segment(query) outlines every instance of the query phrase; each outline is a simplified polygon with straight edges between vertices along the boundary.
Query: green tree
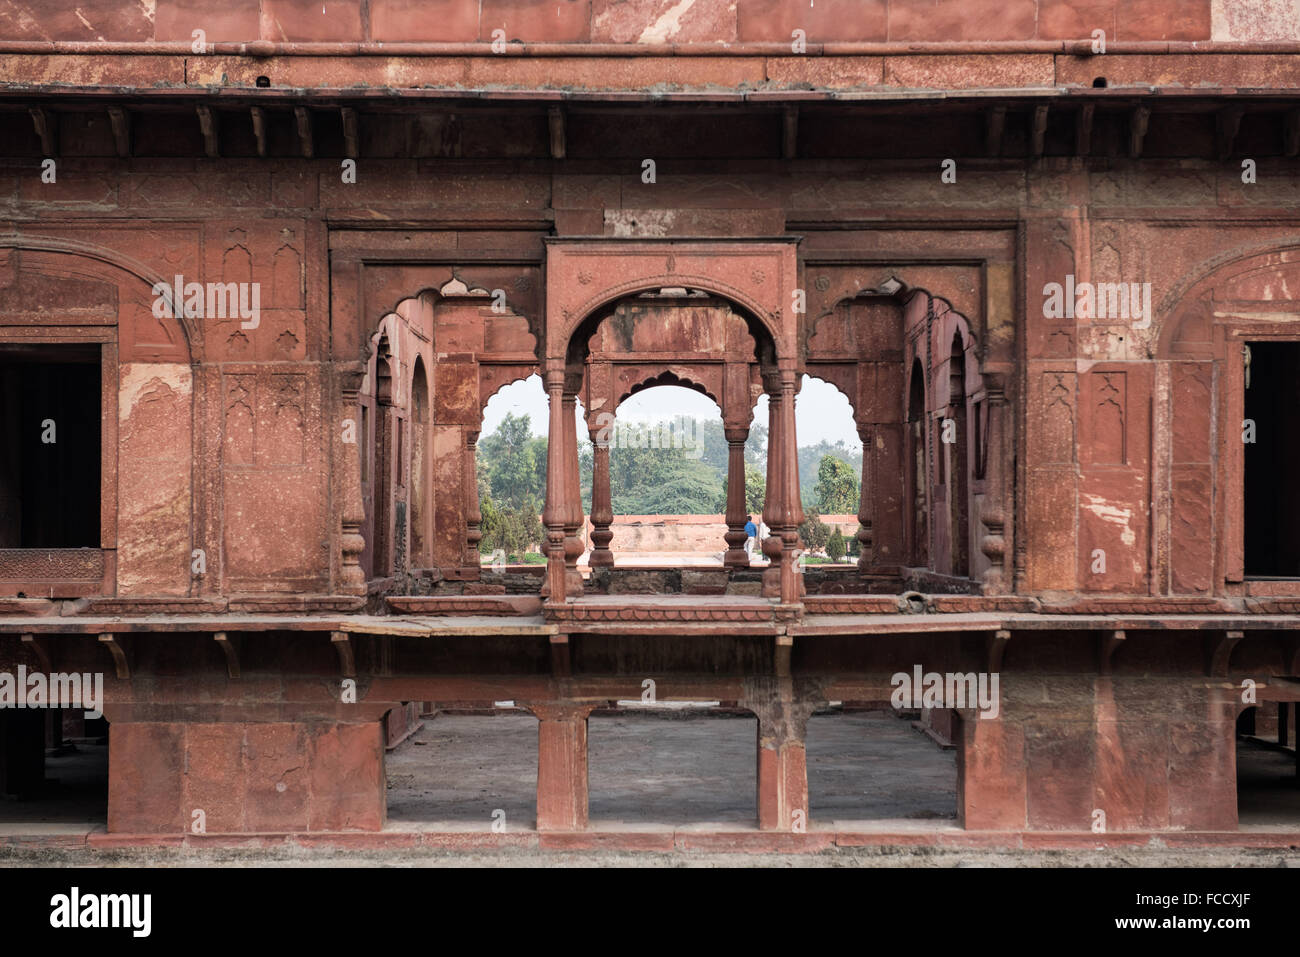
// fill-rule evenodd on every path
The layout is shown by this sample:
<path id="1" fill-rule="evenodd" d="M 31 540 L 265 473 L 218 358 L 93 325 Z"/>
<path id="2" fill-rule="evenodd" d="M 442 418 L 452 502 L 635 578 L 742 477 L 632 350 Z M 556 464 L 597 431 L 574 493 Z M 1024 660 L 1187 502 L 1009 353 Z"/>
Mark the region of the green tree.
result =
<path id="1" fill-rule="evenodd" d="M 841 440 L 833 444 L 823 439 L 814 445 L 801 446 L 798 450 L 801 501 L 806 505 L 817 505 L 815 488 L 821 459 L 828 455 L 841 460 L 852 469 L 855 477 L 860 475 L 861 463 L 861 451 L 852 450 Z M 858 508 L 855 502 L 853 510 Z"/>
<path id="2" fill-rule="evenodd" d="M 546 439 L 532 435 L 530 416 L 507 413 L 495 431 L 479 441 L 479 454 L 485 465 L 488 486 L 493 499 L 502 507 L 519 508 L 529 496 L 537 499 L 545 494 Z"/>
<path id="3" fill-rule="evenodd" d="M 490 554 L 497 549 L 502 547 L 502 514 L 490 496 L 482 496 L 480 502 L 481 521 L 480 526 L 481 537 L 478 547 L 481 554 Z"/>
<path id="4" fill-rule="evenodd" d="M 489 496 L 481 501 L 480 508 L 483 517 L 481 526 L 482 538 L 479 544 L 480 553 L 489 555 L 499 549 L 509 555 L 520 556 L 542 541 L 544 535 L 535 501 L 528 497 L 519 508 L 499 507 Z"/>
<path id="5" fill-rule="evenodd" d="M 805 521 L 799 528 L 799 534 L 807 551 L 812 552 L 820 551 L 825 548 L 828 542 L 830 533 L 829 527 L 820 521 L 820 516 L 816 508 L 805 508 Z"/>
<path id="6" fill-rule="evenodd" d="M 757 516 L 761 513 L 765 503 L 766 493 L 764 473 L 754 466 L 746 465 L 746 505 L 748 513 Z"/>
<path id="7" fill-rule="evenodd" d="M 827 542 L 826 549 L 827 555 L 832 561 L 837 563 L 844 557 L 846 549 L 846 544 L 839 527 L 835 526 L 832 530 Z"/>
<path id="8" fill-rule="evenodd" d="M 859 483 L 851 467 L 840 458 L 826 455 L 820 460 L 815 491 L 818 511 L 822 514 L 855 514 L 859 506 Z"/>

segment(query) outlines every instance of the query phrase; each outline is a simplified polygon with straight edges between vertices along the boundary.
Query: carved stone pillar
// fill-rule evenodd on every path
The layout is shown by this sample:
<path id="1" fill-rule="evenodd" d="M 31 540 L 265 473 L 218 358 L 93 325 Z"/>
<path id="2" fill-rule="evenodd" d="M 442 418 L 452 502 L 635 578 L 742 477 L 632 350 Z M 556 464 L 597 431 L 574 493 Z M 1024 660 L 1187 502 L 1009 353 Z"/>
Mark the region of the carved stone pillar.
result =
<path id="1" fill-rule="evenodd" d="M 482 536 L 481 526 L 482 516 L 478 491 L 476 456 L 476 447 L 479 435 L 479 431 L 466 431 L 465 436 L 465 448 L 463 456 L 467 530 L 464 562 L 467 579 L 477 579 L 481 573 L 481 565 L 479 546 Z"/>
<path id="2" fill-rule="evenodd" d="M 544 381 L 549 400 L 546 500 L 542 517 L 547 539 L 547 573 L 544 580 L 542 594 L 557 602 L 566 598 L 566 565 L 564 553 L 567 481 L 565 476 L 564 435 L 564 404 L 563 397 L 565 376 L 562 368 L 546 369 Z"/>
<path id="3" fill-rule="evenodd" d="M 613 519 L 610 484 L 609 463 L 609 438 L 603 428 L 590 433 L 593 444 L 593 473 L 591 521 L 593 528 L 591 533 L 592 549 L 588 562 L 591 567 L 611 567 L 615 564 L 613 554 L 609 547 L 613 534 L 610 527 Z"/>
<path id="4" fill-rule="evenodd" d="M 585 529 L 585 516 L 582 508 L 577 443 L 576 408 L 577 393 L 575 388 L 566 388 L 563 401 L 566 511 L 564 521 L 565 537 L 564 541 L 567 589 L 569 595 L 582 594 L 582 581 L 576 565 L 585 548 L 583 537 Z"/>
<path id="5" fill-rule="evenodd" d="M 537 831 L 573 831 L 585 829 L 588 821 L 588 718 L 592 705 L 557 704 L 535 705 L 531 709 L 538 719 Z"/>
<path id="6" fill-rule="evenodd" d="M 764 594 L 770 597 L 779 596 L 782 603 L 796 603 L 803 592 L 802 581 L 795 567 L 796 553 L 801 546 L 798 528 L 805 519 L 799 497 L 797 449 L 794 414 L 795 410 L 796 374 L 792 367 L 764 375 L 769 398 L 769 429 L 768 482 L 764 518 L 772 533 L 764 545 L 764 552 L 772 561 L 773 567 L 764 573 Z"/>
<path id="7" fill-rule="evenodd" d="M 726 513 L 727 532 L 724 537 L 728 547 L 724 560 L 724 566 L 746 568 L 750 566 L 750 556 L 744 549 L 748 536 L 744 528 L 748 520 L 746 497 L 746 484 L 744 451 L 749 429 L 727 428 L 724 432 L 728 445 L 728 467 Z"/>
<path id="8" fill-rule="evenodd" d="M 1006 571 L 1007 544 L 1005 538 L 1005 499 L 1007 487 L 1006 463 L 1010 460 L 1004 449 L 1006 416 L 1009 407 L 1004 394 L 990 390 L 985 404 L 985 421 L 980 424 L 985 434 L 975 436 L 977 462 L 975 471 L 985 479 L 985 492 L 980 511 L 980 521 L 984 528 L 980 543 L 980 549 L 990 563 L 983 576 L 982 591 L 986 594 L 1000 594 L 1006 591 L 1008 583 Z"/>
<path id="9" fill-rule="evenodd" d="M 860 574 L 867 574 L 872 564 L 873 522 L 874 505 L 871 460 L 874 431 L 870 425 L 858 424 L 858 433 L 862 446 L 862 464 L 860 488 L 860 499 L 858 512 L 859 526 L 855 536 L 859 544 L 859 557 L 857 565 Z"/>
<path id="10" fill-rule="evenodd" d="M 345 372 L 341 377 L 341 407 L 344 411 L 341 427 L 339 453 L 342 500 L 343 505 L 341 519 L 339 593 L 360 596 L 366 595 L 366 577 L 361 565 L 361 556 L 365 549 L 365 540 L 362 530 L 365 520 L 365 510 L 361 489 L 361 455 L 366 453 L 360 447 L 360 411 L 358 396 L 363 376 L 356 372 Z"/>
<path id="11" fill-rule="evenodd" d="M 760 829 L 801 833 L 807 827 L 809 809 L 806 748 L 807 722 L 818 703 L 805 692 L 799 695 L 789 677 L 764 676 L 745 679 L 741 704 L 757 716 L 757 806 Z"/>
<path id="12" fill-rule="evenodd" d="M 547 459 L 547 498 L 543 519 L 547 532 L 547 574 L 542 593 L 554 602 L 582 595 L 582 581 L 577 568 L 577 560 L 583 549 L 580 534 L 584 520 L 579 491 L 575 413 L 577 392 L 566 390 L 566 371 L 560 366 L 546 370 L 545 382 L 550 402 Z"/>

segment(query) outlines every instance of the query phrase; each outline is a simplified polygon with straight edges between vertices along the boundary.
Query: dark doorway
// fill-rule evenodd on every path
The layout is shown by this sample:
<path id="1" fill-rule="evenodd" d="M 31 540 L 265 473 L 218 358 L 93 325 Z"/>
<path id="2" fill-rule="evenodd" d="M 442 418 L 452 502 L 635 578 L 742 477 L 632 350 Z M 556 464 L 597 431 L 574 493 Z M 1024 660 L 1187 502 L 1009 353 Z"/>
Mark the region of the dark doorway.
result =
<path id="1" fill-rule="evenodd" d="M 0 548 L 71 548 L 100 546 L 101 420 L 101 362 L 99 346 L 0 346 L 0 501 Z"/>
<path id="2" fill-rule="evenodd" d="M 84 710 L 48 708 L 26 709 L 0 708 L 0 838 L 17 835 L 79 834 L 104 828 L 107 820 L 108 792 L 108 723 L 104 718 L 86 719 Z"/>
<path id="3" fill-rule="evenodd" d="M 1245 509 L 1245 573 L 1251 577 L 1300 577 L 1300 502 L 1293 492 L 1300 482 L 1300 445 L 1295 438 L 1293 417 L 1300 404 L 1300 342 L 1256 342 L 1248 344 L 1249 356 L 1243 432 L 1245 469 L 1244 497 Z M 1254 424 L 1254 435 L 1250 436 L 1250 423 Z"/>

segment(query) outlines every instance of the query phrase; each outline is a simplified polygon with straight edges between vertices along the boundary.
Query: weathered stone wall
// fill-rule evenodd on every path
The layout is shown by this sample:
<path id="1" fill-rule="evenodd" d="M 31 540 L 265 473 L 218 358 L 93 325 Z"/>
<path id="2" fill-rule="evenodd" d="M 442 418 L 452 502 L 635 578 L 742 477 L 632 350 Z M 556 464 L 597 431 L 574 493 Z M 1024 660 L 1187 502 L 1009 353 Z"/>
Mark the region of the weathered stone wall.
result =
<path id="1" fill-rule="evenodd" d="M 218 6 L 175 0 L 161 0 L 146 6 L 122 0 L 29 2 L 13 4 L 0 18 L 0 35 L 37 40 L 191 41 L 192 30 L 205 29 L 209 41 L 257 41 L 491 42 L 499 35 L 508 42 L 594 44 L 648 44 L 789 42 L 792 30 L 803 29 L 809 41 L 987 41 L 1081 39 L 1099 28 L 1122 40 L 1260 40 L 1293 38 L 1298 12 L 1292 0 L 1102 0 L 1084 7 L 1066 0 L 1013 0 L 1009 3 L 937 2 L 929 0 L 749 0 L 485 0 L 481 3 L 447 0 L 349 0 L 318 5 L 307 0 L 251 0 Z"/>
<path id="2" fill-rule="evenodd" d="M 473 174 L 432 162 L 366 160 L 359 184 L 341 187 L 334 162 L 222 160 L 189 172 L 177 161 L 123 162 L 66 159 L 55 184 L 41 185 L 32 167 L 9 163 L 0 208 L 5 228 L 36 245 L 69 245 L 60 262 L 84 262 L 81 243 L 109 261 L 139 263 L 153 276 L 261 283 L 263 308 L 257 328 L 243 329 L 238 319 L 195 319 L 190 333 L 153 318 L 148 283 L 136 277 L 120 313 L 120 427 L 117 501 L 120 592 L 134 595 L 302 590 L 328 593 L 334 585 L 338 506 L 330 501 L 338 403 L 323 362 L 353 360 L 396 304 L 460 270 L 480 270 L 489 289 L 501 283 L 527 321 L 471 346 L 452 318 L 427 360 L 433 376 L 433 421 L 455 424 L 454 447 L 495 385 L 462 402 L 450 377 L 461 350 L 513 350 L 527 362 L 541 298 L 524 288 L 537 267 L 498 268 L 476 265 L 502 253 L 539 263 L 546 232 L 621 234 L 635 217 L 638 234 L 740 236 L 803 230 L 810 324 L 820 323 L 845 293 L 895 280 L 928 292 L 969 319 L 977 357 L 1008 336 L 1024 339 L 1023 398 L 1015 442 L 1022 450 L 1021 509 L 1005 521 L 1016 537 L 1015 588 L 1036 592 L 1223 594 L 1226 586 L 1213 564 L 1227 547 L 1221 531 L 1231 480 L 1215 473 L 1225 434 L 1206 432 L 1225 384 L 1210 373 L 1224 357 L 1208 355 L 1169 368 L 1160 342 L 1192 286 L 1232 260 L 1288 248 L 1294 230 L 1274 214 L 1300 198 L 1300 174 L 1265 163 L 1256 184 L 1243 184 L 1238 166 L 1201 161 L 1111 160 L 1087 168 L 1065 161 L 963 170 L 954 185 L 913 166 L 804 161 L 781 177 L 756 167 L 720 175 L 683 165 L 652 186 L 641 183 L 636 164 L 605 160 L 606 173 L 515 173 L 509 160 L 477 162 Z M 1153 319 L 1148 329 L 1109 320 L 1044 318 L 1042 289 L 1069 276 L 1080 282 L 1150 282 Z M 351 299 L 356 258 L 389 255 L 415 241 L 437 271 L 393 271 L 380 298 Z M 536 225 L 482 229 L 364 230 L 359 222 L 373 217 L 420 218 L 448 203 L 471 224 L 520 216 Z M 970 267 L 933 264 L 938 254 L 982 259 L 990 278 L 1019 268 L 1024 278 L 1016 286 L 991 284 Z M 860 228 L 853 221 L 886 209 L 917 220 L 912 229 Z M 961 224 L 970 217 L 1023 222 L 1024 254 L 1017 258 L 1013 228 Z M 429 480 L 435 499 L 461 484 L 458 467 Z M 1256 279 L 1241 296 L 1281 296 L 1286 283 Z M 11 276 L 40 268 L 37 252 L 10 254 Z M 974 482 L 972 532 L 979 557 L 981 482 Z M 191 550 L 207 552 L 207 580 L 189 574 Z M 67 309 L 67 298 L 49 292 L 41 316 Z M 330 274 L 335 282 L 333 332 L 323 293 Z M 830 249 L 871 265 L 824 263 Z M 1107 554 L 1105 575 L 1092 572 L 1097 548 Z M 443 532 L 451 549 L 464 511 Z M 1181 442 L 1165 449 L 1172 414 Z M 947 361 L 936 341 L 934 367 L 941 376 Z M 990 468 L 1008 469 L 1011 450 Z"/>

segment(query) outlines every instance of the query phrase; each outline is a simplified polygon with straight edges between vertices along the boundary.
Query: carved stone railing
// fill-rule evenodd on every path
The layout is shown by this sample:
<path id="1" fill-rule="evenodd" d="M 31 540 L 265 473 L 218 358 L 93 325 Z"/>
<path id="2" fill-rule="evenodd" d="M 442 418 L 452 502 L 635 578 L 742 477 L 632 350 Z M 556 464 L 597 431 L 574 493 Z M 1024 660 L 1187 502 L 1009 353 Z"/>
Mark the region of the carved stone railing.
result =
<path id="1" fill-rule="evenodd" d="M 106 589 L 106 572 L 109 553 L 97 548 L 0 548 L 0 594 L 9 595 L 23 594 L 29 597 L 79 597 L 103 594 Z"/>

